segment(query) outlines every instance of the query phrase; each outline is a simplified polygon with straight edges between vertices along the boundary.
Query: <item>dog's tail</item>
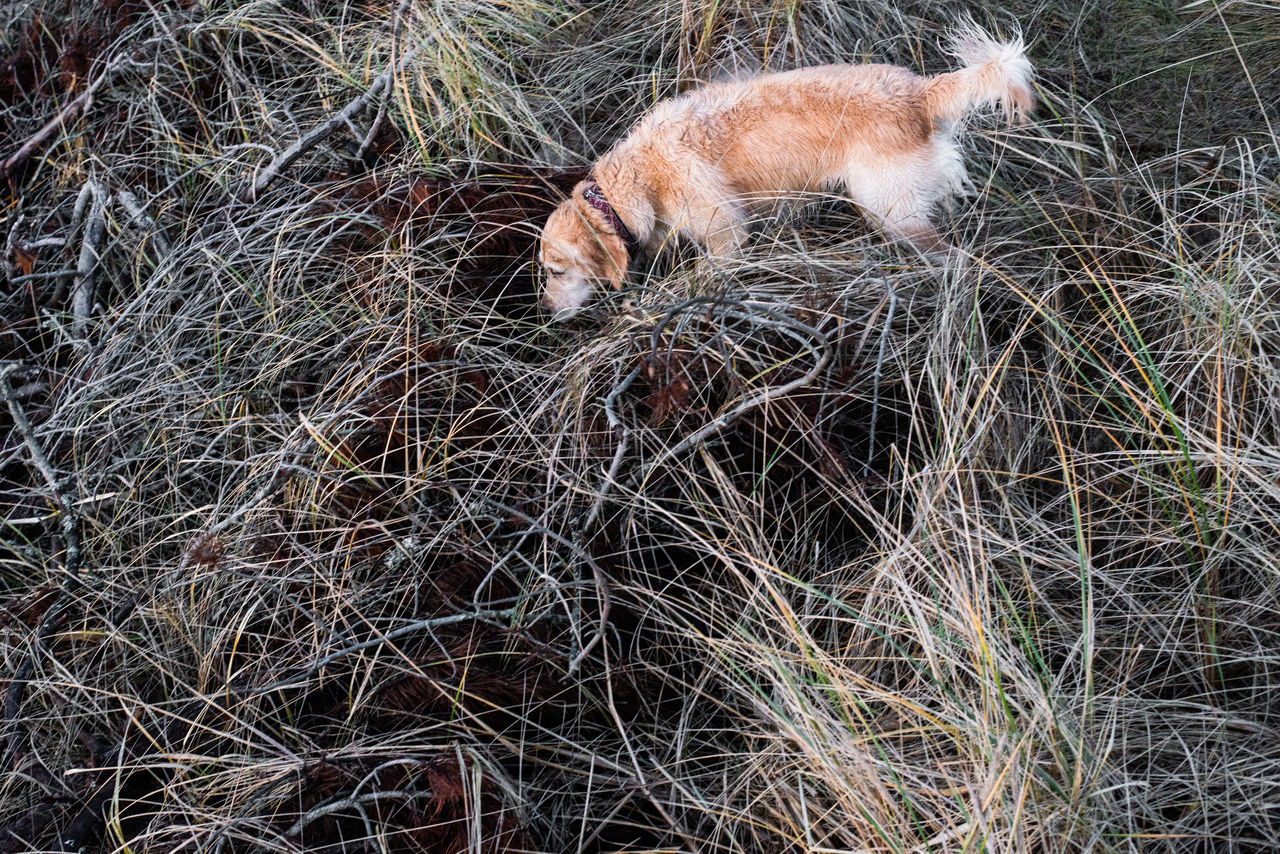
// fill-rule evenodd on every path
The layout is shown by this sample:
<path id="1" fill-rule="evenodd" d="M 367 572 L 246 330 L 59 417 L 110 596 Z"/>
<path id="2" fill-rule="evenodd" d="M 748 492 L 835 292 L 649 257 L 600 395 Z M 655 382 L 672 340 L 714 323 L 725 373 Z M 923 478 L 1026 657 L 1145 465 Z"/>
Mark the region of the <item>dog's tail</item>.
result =
<path id="1" fill-rule="evenodd" d="M 948 122 L 958 121 L 975 108 L 1000 101 L 1006 118 L 1024 120 L 1034 106 L 1034 97 L 1031 87 L 1033 69 L 1024 52 L 1024 44 L 1021 36 L 1005 43 L 999 42 L 973 23 L 967 23 L 951 33 L 950 53 L 965 63 L 960 70 L 928 77 L 925 84 L 925 105 L 933 119 Z"/>

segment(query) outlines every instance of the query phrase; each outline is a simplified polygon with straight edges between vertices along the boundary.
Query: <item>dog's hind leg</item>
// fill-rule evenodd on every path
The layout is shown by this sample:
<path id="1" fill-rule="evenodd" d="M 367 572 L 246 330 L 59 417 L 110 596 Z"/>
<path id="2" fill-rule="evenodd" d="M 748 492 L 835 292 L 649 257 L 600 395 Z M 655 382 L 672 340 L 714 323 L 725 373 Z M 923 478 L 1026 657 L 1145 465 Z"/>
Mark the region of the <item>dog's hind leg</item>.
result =
<path id="1" fill-rule="evenodd" d="M 927 218 L 916 214 L 905 218 L 885 219 L 884 224 L 885 231 L 896 239 L 909 243 L 923 254 L 934 257 L 947 257 L 954 251 L 953 247 Z"/>
<path id="2" fill-rule="evenodd" d="M 908 243 L 923 254 L 940 257 L 951 253 L 953 248 L 924 213 L 912 205 L 912 199 L 900 199 L 893 203 L 876 204 L 876 200 L 867 201 L 855 198 L 855 200 L 877 225 L 881 226 L 887 235 L 893 239 Z"/>
<path id="3" fill-rule="evenodd" d="M 938 180 L 930 163 L 911 160 L 880 164 L 880 168 L 861 167 L 846 174 L 845 185 L 851 197 L 890 237 L 910 244 L 922 253 L 934 257 L 950 256 L 955 251 L 929 219 L 929 211 L 944 193 L 933 183 Z"/>

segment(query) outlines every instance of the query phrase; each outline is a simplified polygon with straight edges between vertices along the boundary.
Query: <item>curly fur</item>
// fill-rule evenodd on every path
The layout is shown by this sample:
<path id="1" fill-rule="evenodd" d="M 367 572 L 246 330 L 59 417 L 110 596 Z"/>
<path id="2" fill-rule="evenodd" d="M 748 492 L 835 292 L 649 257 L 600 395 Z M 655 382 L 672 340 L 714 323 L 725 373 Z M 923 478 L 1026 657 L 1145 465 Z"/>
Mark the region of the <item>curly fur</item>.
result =
<path id="1" fill-rule="evenodd" d="M 966 66 L 956 71 L 927 77 L 890 65 L 829 65 L 712 84 L 657 105 L 594 166 L 593 176 L 618 215 L 644 249 L 651 252 L 673 235 L 699 243 L 715 256 L 735 253 L 744 242 L 751 214 L 787 195 L 840 188 L 890 235 L 927 253 L 946 254 L 950 248 L 929 219 L 933 206 L 961 191 L 968 181 L 959 149 L 952 138 L 952 125 L 977 107 L 1000 101 L 1007 115 L 1022 118 L 1033 108 L 1032 69 L 1019 38 L 1003 44 L 970 24 L 952 34 L 952 51 Z M 621 287 L 630 260 L 625 245 L 602 213 L 583 200 L 581 183 L 545 222 L 539 255 L 547 273 L 543 305 L 561 315 L 574 313 L 588 300 L 597 282 Z"/>

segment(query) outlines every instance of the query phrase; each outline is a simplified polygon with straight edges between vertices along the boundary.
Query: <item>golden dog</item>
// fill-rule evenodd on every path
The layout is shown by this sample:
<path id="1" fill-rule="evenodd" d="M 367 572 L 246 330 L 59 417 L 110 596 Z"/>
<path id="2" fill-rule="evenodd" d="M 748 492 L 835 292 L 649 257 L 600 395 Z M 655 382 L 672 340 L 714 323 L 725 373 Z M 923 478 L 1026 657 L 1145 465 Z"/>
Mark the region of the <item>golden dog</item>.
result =
<path id="1" fill-rule="evenodd" d="M 632 254 L 654 249 L 672 234 L 696 241 L 714 255 L 733 254 L 744 242 L 751 213 L 789 194 L 841 188 L 890 235 L 928 253 L 947 253 L 951 249 L 928 218 L 935 205 L 961 191 L 968 181 L 959 149 L 951 137 L 952 125 L 977 107 L 1000 101 L 1007 117 L 1024 119 L 1035 103 L 1030 84 L 1034 73 L 1020 38 L 1002 44 L 972 25 L 952 35 L 952 53 L 964 63 L 961 70 L 925 77 L 891 65 L 830 65 L 765 75 L 750 80 L 715 83 L 658 104 L 594 166 L 592 172 L 547 219 L 538 256 L 547 276 L 543 305 L 557 314 L 573 314 L 587 301 L 596 282 L 621 287 Z"/>

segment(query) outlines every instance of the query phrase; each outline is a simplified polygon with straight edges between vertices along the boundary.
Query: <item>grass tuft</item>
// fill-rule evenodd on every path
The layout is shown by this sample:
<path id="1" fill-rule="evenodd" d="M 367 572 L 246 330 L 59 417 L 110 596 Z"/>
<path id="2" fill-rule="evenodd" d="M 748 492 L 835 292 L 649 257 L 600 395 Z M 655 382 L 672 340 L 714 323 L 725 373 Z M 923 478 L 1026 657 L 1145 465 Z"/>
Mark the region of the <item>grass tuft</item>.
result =
<path id="1" fill-rule="evenodd" d="M 838 61 L 884 61 L 940 72 L 951 19 L 934 3 L 609 2 L 47 2 L 5 7 L 0 152 L 7 165 L 0 316 L 0 666 L 4 668 L 0 851 L 350 851 L 1267 852 L 1279 849 L 1280 484 L 1280 229 L 1277 11 L 1267 4 L 1017 3 L 972 12 L 983 26 L 1026 35 L 1042 106 L 1026 128 L 974 121 L 964 145 L 979 191 L 948 214 L 950 232 L 971 257 L 965 270 L 942 270 L 887 244 L 840 198 L 805 199 L 768 223 L 736 261 L 671 252 L 571 324 L 540 315 L 532 247 L 544 217 L 601 153 L 654 102 L 716 77 Z M 376 98 L 326 126 L 381 78 Z"/>

